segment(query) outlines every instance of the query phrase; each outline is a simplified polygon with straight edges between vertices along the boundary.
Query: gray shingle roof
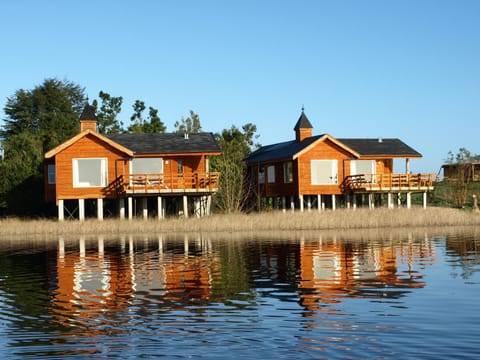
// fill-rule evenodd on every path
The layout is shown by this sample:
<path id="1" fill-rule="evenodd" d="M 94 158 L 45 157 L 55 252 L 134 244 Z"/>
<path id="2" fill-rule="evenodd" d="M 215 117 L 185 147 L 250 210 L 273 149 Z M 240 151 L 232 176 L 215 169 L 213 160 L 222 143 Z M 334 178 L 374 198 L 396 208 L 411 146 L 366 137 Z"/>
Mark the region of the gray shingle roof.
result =
<path id="1" fill-rule="evenodd" d="M 363 156 L 378 156 L 407 157 L 421 157 L 421 154 L 397 138 L 373 139 L 340 138 L 336 139 L 358 153 Z"/>
<path id="2" fill-rule="evenodd" d="M 420 157 L 422 155 L 398 139 L 382 139 L 380 142 L 379 139 L 335 139 L 362 156 L 376 156 L 399 157 Z M 291 158 L 296 154 L 310 145 L 325 135 L 318 135 L 305 139 L 300 142 L 294 141 L 296 140 L 264 146 L 251 153 L 249 156 L 244 159 L 247 163 L 260 163 L 268 161 L 273 161 Z"/>
<path id="3" fill-rule="evenodd" d="M 96 117 L 94 108 L 87 102 L 85 106 L 79 119 L 80 120 L 97 120 L 97 117 Z"/>
<path id="4" fill-rule="evenodd" d="M 220 147 L 213 134 L 214 133 L 194 133 L 188 134 L 188 139 L 182 134 L 173 133 L 137 134 L 112 134 L 106 136 L 108 138 L 138 154 L 164 154 L 187 153 L 220 152 Z"/>

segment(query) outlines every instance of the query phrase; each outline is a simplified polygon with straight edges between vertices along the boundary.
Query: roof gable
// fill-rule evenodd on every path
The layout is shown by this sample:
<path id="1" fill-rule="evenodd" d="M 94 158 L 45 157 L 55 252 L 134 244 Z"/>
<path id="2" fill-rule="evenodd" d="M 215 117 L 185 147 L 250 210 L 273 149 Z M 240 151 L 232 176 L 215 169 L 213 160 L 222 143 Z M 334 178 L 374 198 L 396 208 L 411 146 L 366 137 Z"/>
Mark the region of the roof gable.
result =
<path id="1" fill-rule="evenodd" d="M 88 129 L 78 134 L 72 138 L 61 144 L 49 151 L 45 154 L 45 158 L 47 159 L 55 156 L 62 151 L 71 146 L 81 139 L 88 135 L 95 137 L 101 141 L 105 143 L 119 151 L 124 153 L 129 156 L 133 156 L 133 152 L 127 148 L 119 144 L 96 132 L 90 129 Z"/>
<path id="2" fill-rule="evenodd" d="M 292 141 L 285 142 L 264 146 L 251 153 L 249 156 L 244 159 L 247 163 L 259 163 L 284 159 L 290 159 L 294 160 L 317 145 L 319 143 L 328 140 L 350 153 L 355 157 L 361 157 L 357 152 L 343 144 L 329 134 L 324 134 L 307 138 L 299 142 L 294 140 Z"/>

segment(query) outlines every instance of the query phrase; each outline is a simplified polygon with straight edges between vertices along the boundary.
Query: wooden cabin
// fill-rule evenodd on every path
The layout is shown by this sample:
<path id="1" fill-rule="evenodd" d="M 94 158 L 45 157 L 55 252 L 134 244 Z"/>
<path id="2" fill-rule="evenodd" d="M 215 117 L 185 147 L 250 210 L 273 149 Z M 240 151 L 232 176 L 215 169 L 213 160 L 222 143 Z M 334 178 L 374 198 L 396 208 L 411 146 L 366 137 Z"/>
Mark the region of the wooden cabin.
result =
<path id="1" fill-rule="evenodd" d="M 470 162 L 456 163 L 446 164 L 442 165 L 443 173 L 443 178 L 445 181 L 456 182 L 476 182 L 480 181 L 480 161 L 468 161 Z"/>
<path id="2" fill-rule="evenodd" d="M 313 135 L 313 127 L 303 110 L 294 128 L 295 140 L 264 146 L 251 153 L 245 160 L 247 164 L 247 177 L 250 181 L 249 193 L 256 198 L 258 208 L 262 202 L 268 201 L 269 206 L 304 210 L 304 207 L 310 208 L 316 205 L 320 209 L 327 207 L 336 209 L 338 197 L 343 198 L 346 207 L 356 207 L 359 201 L 373 207 L 385 196 L 389 208 L 394 206 L 393 200 L 395 194 L 398 205 L 404 201 L 407 207 L 411 207 L 411 194 L 417 192 L 423 193 L 423 203 L 426 208 L 426 194 L 433 189 L 433 182 L 436 178 L 436 174 L 411 174 L 409 170 L 409 159 L 421 158 L 421 154 L 398 139 L 389 139 L 335 138 L 329 134 Z M 405 170 L 399 174 L 394 172 L 394 159 L 405 159 Z"/>
<path id="3" fill-rule="evenodd" d="M 85 210 L 88 206 L 96 208 L 97 218 L 102 219 L 104 210 L 104 200 L 117 202 L 119 216 L 124 219 L 127 205 L 129 219 L 137 214 L 146 218 L 150 208 L 162 219 L 168 211 L 188 217 L 191 213 L 200 216 L 210 214 L 212 196 L 218 189 L 219 173 L 209 171 L 209 157 L 219 155 L 220 148 L 212 133 L 202 133 L 182 134 L 172 133 L 103 135 L 96 132 L 97 122 L 93 108 L 87 104 L 80 118 L 81 129 L 80 133 L 45 154 L 45 193 L 47 202 L 55 202 L 58 207 L 58 218 L 63 221 L 66 212 L 69 217 L 85 218 Z"/>

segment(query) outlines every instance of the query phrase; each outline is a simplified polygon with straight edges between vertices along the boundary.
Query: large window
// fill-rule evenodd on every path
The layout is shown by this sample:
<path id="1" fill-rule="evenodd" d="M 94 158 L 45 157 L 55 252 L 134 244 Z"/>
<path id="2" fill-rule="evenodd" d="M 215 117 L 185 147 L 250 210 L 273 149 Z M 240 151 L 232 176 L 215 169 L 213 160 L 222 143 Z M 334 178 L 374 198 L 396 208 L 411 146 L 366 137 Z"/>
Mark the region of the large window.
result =
<path id="1" fill-rule="evenodd" d="M 107 158 L 77 158 L 73 160 L 73 187 L 104 187 L 107 185 L 108 173 Z"/>
<path id="2" fill-rule="evenodd" d="M 132 161 L 132 171 L 131 169 L 132 174 L 163 174 L 163 158 L 134 158 Z"/>
<path id="3" fill-rule="evenodd" d="M 258 183 L 260 184 L 264 184 L 265 182 L 265 177 L 264 168 L 260 168 L 258 174 Z"/>
<path id="4" fill-rule="evenodd" d="M 292 161 L 288 161 L 284 163 L 284 183 L 289 183 L 293 182 L 293 165 Z"/>
<path id="5" fill-rule="evenodd" d="M 275 166 L 273 165 L 269 166 L 268 165 L 267 172 L 267 179 L 268 183 L 275 183 Z"/>
<path id="6" fill-rule="evenodd" d="M 311 181 L 312 185 L 322 185 L 337 184 L 338 180 L 338 160 L 311 160 Z"/>

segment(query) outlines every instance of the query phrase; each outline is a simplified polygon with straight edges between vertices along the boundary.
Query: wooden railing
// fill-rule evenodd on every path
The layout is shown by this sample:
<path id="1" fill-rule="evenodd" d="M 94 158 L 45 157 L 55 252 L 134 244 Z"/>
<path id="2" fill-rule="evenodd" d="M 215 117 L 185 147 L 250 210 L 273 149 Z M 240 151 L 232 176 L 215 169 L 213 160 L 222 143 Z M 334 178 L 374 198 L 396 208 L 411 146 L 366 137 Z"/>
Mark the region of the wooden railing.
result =
<path id="1" fill-rule="evenodd" d="M 348 176 L 344 179 L 343 186 L 345 190 L 356 191 L 390 191 L 413 190 L 433 190 L 433 184 L 437 177 L 437 174 L 361 174 L 359 175 L 352 175 Z"/>
<path id="2" fill-rule="evenodd" d="M 213 192 L 218 189 L 219 177 L 219 172 L 200 173 L 196 172 L 195 173 L 170 175 L 162 174 L 136 174 L 128 176 L 121 175 L 119 179 L 120 188 L 120 192 L 125 193 L 139 194 L 144 193 L 175 193 L 198 192 Z"/>

